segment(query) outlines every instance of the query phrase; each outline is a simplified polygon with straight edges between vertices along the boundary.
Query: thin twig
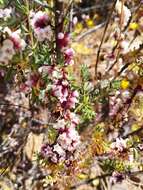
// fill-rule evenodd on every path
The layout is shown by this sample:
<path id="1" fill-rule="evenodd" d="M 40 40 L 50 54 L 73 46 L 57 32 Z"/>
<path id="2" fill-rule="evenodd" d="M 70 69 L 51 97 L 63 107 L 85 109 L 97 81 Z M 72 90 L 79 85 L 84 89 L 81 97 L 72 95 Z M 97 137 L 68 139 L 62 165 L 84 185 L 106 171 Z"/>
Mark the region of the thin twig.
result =
<path id="1" fill-rule="evenodd" d="M 113 52 L 114 54 L 114 52 L 118 47 L 118 49 L 115 61 L 113 63 L 106 72 L 105 75 L 111 71 L 109 70 L 113 70 L 112 69 L 116 64 L 117 63 L 120 56 L 120 50 L 119 46 L 120 48 L 121 39 L 122 29 L 124 18 L 124 12 L 123 11 L 125 0 L 122 0 L 121 10 L 120 21 L 120 32 L 119 39 L 117 44 L 113 50 L 112 54 Z"/>
<path id="2" fill-rule="evenodd" d="M 121 138 L 125 139 L 129 137 L 137 134 L 143 130 L 143 126 L 138 129 L 132 132 L 131 132 Z"/>
<path id="3" fill-rule="evenodd" d="M 107 3 L 102 4 L 98 5 L 90 6 L 92 7 L 80 8 L 78 6 L 77 10 L 74 11 L 74 15 L 75 14 L 80 12 L 81 13 L 87 12 L 93 10 L 101 9 L 106 7 L 110 7 L 111 3 L 110 1 L 109 4 Z"/>
<path id="4" fill-rule="evenodd" d="M 30 110 L 30 108 L 20 105 L 16 105 L 11 103 L 0 103 L 0 106 L 9 106 L 18 107 L 23 109 Z"/>
<path id="5" fill-rule="evenodd" d="M 97 69 L 100 55 L 102 45 L 104 41 L 105 36 L 107 31 L 108 26 L 110 22 L 110 20 L 112 16 L 114 10 L 117 0 L 115 0 L 112 7 L 111 12 L 107 20 L 103 34 L 100 45 L 99 46 L 97 53 L 97 57 L 95 65 L 95 76 L 97 79 Z"/>
<path id="6" fill-rule="evenodd" d="M 54 30 L 55 34 L 56 48 L 55 47 L 56 55 L 56 59 L 55 61 L 57 65 L 58 63 L 59 58 L 60 60 L 61 55 L 61 51 L 59 47 L 58 40 L 58 35 L 61 31 L 62 33 L 63 27 L 62 19 L 64 18 L 61 18 L 61 14 L 63 11 L 63 2 L 59 2 L 58 0 L 55 0 L 54 10 L 55 18 L 55 32 Z"/>
<path id="7" fill-rule="evenodd" d="M 97 179 L 103 179 L 107 177 L 112 175 L 112 172 L 105 174 L 94 177 L 95 178 L 88 179 L 82 182 L 75 185 L 70 188 L 71 189 L 73 190 L 82 185 L 91 183 L 92 182 Z M 137 171 L 133 172 L 124 172 L 121 174 L 129 176 L 130 175 L 136 175 L 142 173 L 143 173 L 143 171 Z"/>
<path id="8" fill-rule="evenodd" d="M 100 28 L 104 26 L 106 22 L 104 22 L 100 24 L 92 28 L 91 28 L 77 37 L 76 40 L 77 41 L 79 41 L 88 35 L 96 31 Z"/>
<path id="9" fill-rule="evenodd" d="M 117 57 L 113 64 L 110 66 L 105 75 L 108 73 L 109 73 L 109 72 L 116 64 L 118 60 L 120 54 L 120 50 L 119 48 L 117 55 Z M 126 32 L 127 28 L 128 30 L 129 25 L 133 19 L 133 17 L 131 16 L 129 20 L 127 25 L 122 29 L 124 30 L 121 30 L 120 35 L 121 38 L 121 32 L 124 33 L 122 32 Z M 132 15 L 134 13 L 134 14 L 140 9 L 141 5 L 141 3 L 139 3 L 139 5 L 134 9 L 132 9 Z M 115 50 L 119 47 L 120 43 L 120 37 L 116 45 L 113 49 L 112 53 L 114 54 Z M 133 43 L 134 39 L 130 42 L 130 45 Z M 123 16 L 120 20 L 120 25 L 121 23 L 121 19 L 123 19 Z M 123 4 L 122 5 L 123 7 Z"/>
<path id="10" fill-rule="evenodd" d="M 47 8 L 53 12 L 54 12 L 54 9 L 51 7 L 46 3 L 44 3 L 39 0 L 33 0 L 34 2 L 45 8 Z"/>

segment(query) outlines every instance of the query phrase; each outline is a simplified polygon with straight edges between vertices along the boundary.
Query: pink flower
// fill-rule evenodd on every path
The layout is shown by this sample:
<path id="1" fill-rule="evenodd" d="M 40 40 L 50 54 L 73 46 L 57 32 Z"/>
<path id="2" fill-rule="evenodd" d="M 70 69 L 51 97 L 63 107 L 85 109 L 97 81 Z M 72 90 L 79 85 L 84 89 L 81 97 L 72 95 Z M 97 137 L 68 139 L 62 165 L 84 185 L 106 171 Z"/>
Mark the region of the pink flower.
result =
<path id="1" fill-rule="evenodd" d="M 48 144 L 44 144 L 43 146 L 42 144 L 41 151 L 42 156 L 46 157 L 50 157 L 48 156 L 52 155 L 52 149 Z"/>
<path id="2" fill-rule="evenodd" d="M 69 57 L 73 57 L 75 52 L 74 51 L 72 48 L 70 48 L 65 51 L 65 56 Z"/>
<path id="3" fill-rule="evenodd" d="M 77 90 L 76 90 L 72 92 L 72 96 L 75 97 L 79 97 L 79 94 Z"/>
<path id="4" fill-rule="evenodd" d="M 64 116 L 65 119 L 70 121 L 72 123 L 76 125 L 79 124 L 80 121 L 78 116 L 73 112 L 71 112 L 68 110 Z"/>
<path id="5" fill-rule="evenodd" d="M 78 98 L 77 100 L 78 94 L 78 92 L 76 91 L 72 91 L 74 92 L 71 92 L 68 98 L 66 105 L 67 108 L 72 109 L 70 108 L 75 108 L 76 103 L 78 103 Z"/>
<path id="6" fill-rule="evenodd" d="M 65 65 L 72 65 L 74 62 L 73 57 L 75 52 L 74 51 L 72 48 L 67 49 L 64 53 L 65 61 Z"/>
<path id="7" fill-rule="evenodd" d="M 126 178 L 125 177 L 123 174 L 116 171 L 115 170 L 112 174 L 112 176 L 110 180 L 111 183 L 114 184 L 118 182 L 122 182 L 122 180 Z"/>
<path id="8" fill-rule="evenodd" d="M 25 49 L 26 45 L 25 41 L 21 38 L 21 31 L 20 29 L 13 32 L 12 32 L 10 28 L 6 27 L 5 27 L 3 31 L 3 33 L 7 33 L 9 37 L 3 42 L 5 47 L 5 45 L 8 46 L 10 45 L 10 47 L 13 46 L 13 48 L 16 52 L 16 50 L 20 51 Z M 11 43 L 12 45 L 9 44 Z"/>
<path id="9" fill-rule="evenodd" d="M 30 87 L 25 84 L 26 83 L 21 83 L 19 88 L 21 89 L 19 90 L 27 94 L 28 93 L 30 92 Z"/>
<path id="10" fill-rule="evenodd" d="M 38 13 L 32 13 L 31 16 L 31 25 L 34 31 L 35 35 L 38 40 L 39 41 L 43 41 L 47 39 L 47 40 L 51 40 L 51 38 L 53 34 L 50 24 L 50 20 L 48 14 L 44 12 L 40 11 L 36 12 Z"/>
<path id="11" fill-rule="evenodd" d="M 20 37 L 20 31 L 18 30 L 16 31 L 11 33 L 10 38 L 14 45 L 14 47 L 15 49 L 21 51 L 19 50 L 24 50 L 26 46 L 26 44 L 24 40 Z"/>
<path id="12" fill-rule="evenodd" d="M 66 102 L 69 95 L 68 85 L 69 85 L 68 81 L 63 79 L 58 79 L 60 80 L 55 80 L 55 82 L 52 88 L 53 94 L 53 95 L 57 97 L 60 102 L 61 103 Z"/>
<path id="13" fill-rule="evenodd" d="M 62 48 L 67 46 L 69 42 L 69 34 L 67 33 L 63 34 L 65 33 L 59 33 L 57 39 L 59 48 Z"/>
<path id="14" fill-rule="evenodd" d="M 78 101 L 76 97 L 69 97 L 67 104 L 67 108 L 68 106 L 71 110 L 71 108 L 75 108 L 76 103 L 78 103 Z"/>
<path id="15" fill-rule="evenodd" d="M 58 32 L 58 38 L 59 40 L 63 40 L 64 38 L 64 33 L 60 32 L 59 34 Z"/>
<path id="16" fill-rule="evenodd" d="M 58 139 L 58 143 L 62 146 L 63 149 L 70 151 L 74 151 L 76 149 L 80 142 L 80 138 L 77 131 L 76 132 L 75 128 L 70 127 L 67 132 L 63 132 L 63 133 L 59 135 Z"/>

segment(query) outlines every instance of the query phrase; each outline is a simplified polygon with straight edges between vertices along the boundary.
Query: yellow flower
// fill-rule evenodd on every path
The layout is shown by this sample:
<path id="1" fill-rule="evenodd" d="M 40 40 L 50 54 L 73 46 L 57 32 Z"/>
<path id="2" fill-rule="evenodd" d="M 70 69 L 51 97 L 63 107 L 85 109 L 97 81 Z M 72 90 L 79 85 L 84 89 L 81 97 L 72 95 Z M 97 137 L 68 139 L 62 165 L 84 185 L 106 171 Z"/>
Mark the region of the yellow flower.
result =
<path id="1" fill-rule="evenodd" d="M 75 27 L 75 28 L 74 32 L 78 34 L 79 33 L 82 31 L 83 27 L 82 23 L 77 23 Z"/>
<path id="2" fill-rule="evenodd" d="M 128 88 L 130 84 L 128 80 L 125 79 L 121 81 L 121 88 L 125 90 L 126 89 Z"/>
<path id="3" fill-rule="evenodd" d="M 94 25 L 94 23 L 92 19 L 88 19 L 86 22 L 87 26 L 89 27 L 93 27 Z"/>
<path id="4" fill-rule="evenodd" d="M 112 46 L 116 46 L 117 44 L 117 40 L 112 40 L 111 43 Z"/>
<path id="5" fill-rule="evenodd" d="M 139 27 L 138 23 L 134 22 L 132 23 L 130 23 L 129 28 L 133 30 L 137 30 Z"/>
<path id="6" fill-rule="evenodd" d="M 88 177 L 87 174 L 86 174 L 81 173 L 76 176 L 80 179 L 86 179 Z"/>
<path id="7" fill-rule="evenodd" d="M 76 42 L 72 43 L 72 48 L 74 49 L 76 53 L 84 55 L 88 55 L 93 53 L 92 49 L 87 47 L 82 43 L 79 43 Z"/>

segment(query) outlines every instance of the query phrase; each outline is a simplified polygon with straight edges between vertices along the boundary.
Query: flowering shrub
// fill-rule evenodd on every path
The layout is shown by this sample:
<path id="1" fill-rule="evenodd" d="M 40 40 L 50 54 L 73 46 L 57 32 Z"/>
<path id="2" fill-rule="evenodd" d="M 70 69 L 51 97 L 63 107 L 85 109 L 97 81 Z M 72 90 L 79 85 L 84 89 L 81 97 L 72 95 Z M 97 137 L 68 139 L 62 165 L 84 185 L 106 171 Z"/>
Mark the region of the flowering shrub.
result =
<path id="1" fill-rule="evenodd" d="M 1 173 L 0 188 L 21 189 L 77 189 L 83 185 L 88 190 L 90 182 L 97 189 L 105 188 L 106 184 L 114 185 L 117 182 L 121 182 L 143 171 L 142 160 L 142 124 L 143 118 L 142 113 L 143 109 L 142 92 L 142 74 L 143 70 L 142 63 L 142 33 L 143 23 L 142 15 L 142 2 L 118 0 L 111 2 L 111 6 L 107 13 L 108 17 L 102 24 L 97 12 L 94 16 L 77 12 L 77 8 L 85 4 L 80 1 L 66 1 L 58 0 L 42 1 L 36 0 L 32 1 L 24 0 L 22 2 L 18 0 L 9 2 L 0 0 L 0 109 L 1 129 L 2 135 L 0 139 L 0 169 Z M 100 33 L 101 40 L 97 38 L 87 47 L 83 45 L 84 41 L 83 39 L 93 32 L 99 31 L 100 27 L 104 27 L 102 37 Z M 89 71 L 93 64 L 88 65 L 87 55 L 96 57 L 94 61 L 94 71 Z M 84 8 L 80 8 L 79 11 L 84 12 Z M 85 42 L 90 44 L 90 40 Z M 97 49 L 96 56 L 94 50 Z M 100 26 L 95 25 L 99 23 Z"/>

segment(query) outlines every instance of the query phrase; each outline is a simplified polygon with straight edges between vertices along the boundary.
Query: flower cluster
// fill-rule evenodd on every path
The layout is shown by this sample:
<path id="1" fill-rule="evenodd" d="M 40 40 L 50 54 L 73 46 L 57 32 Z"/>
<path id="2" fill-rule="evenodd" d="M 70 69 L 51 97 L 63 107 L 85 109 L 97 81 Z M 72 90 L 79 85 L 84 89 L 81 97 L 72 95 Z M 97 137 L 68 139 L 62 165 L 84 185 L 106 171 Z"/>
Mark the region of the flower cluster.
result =
<path id="1" fill-rule="evenodd" d="M 67 164 L 70 158 L 71 160 L 72 154 L 76 149 L 80 142 L 80 138 L 77 131 L 75 129 L 76 126 L 79 122 L 79 120 L 77 116 L 73 113 L 69 111 L 68 110 L 66 114 L 65 114 L 63 119 L 56 121 L 58 122 L 54 124 L 53 127 L 54 128 L 58 131 L 58 135 L 57 139 L 55 143 L 51 145 L 49 144 L 44 144 L 41 149 L 41 155 L 45 158 L 53 162 L 54 163 L 63 162 L 64 160 Z"/>
<path id="2" fill-rule="evenodd" d="M 73 49 L 71 48 L 66 48 L 70 40 L 70 38 L 69 34 L 65 33 L 65 34 L 61 32 L 58 34 L 57 40 L 57 44 L 58 46 L 62 51 L 64 55 L 64 57 L 65 63 L 64 61 L 65 66 L 71 65 L 75 63 L 74 62 L 73 58 L 75 53 Z"/>
<path id="3" fill-rule="evenodd" d="M 114 117 L 121 108 L 122 110 L 122 108 L 124 105 L 124 103 L 128 103 L 129 99 L 130 101 L 131 96 L 131 92 L 127 89 L 122 89 L 124 90 L 116 91 L 116 94 L 112 96 L 110 96 L 110 101 L 109 108 L 110 106 L 109 116 L 113 117 L 113 115 Z"/>
<path id="4" fill-rule="evenodd" d="M 78 103 L 77 96 L 78 98 L 78 93 L 77 91 L 73 91 L 69 89 L 69 85 L 68 81 L 63 79 L 58 79 L 60 80 L 56 80 L 53 85 L 52 89 L 53 91 L 53 95 L 58 98 L 58 99 L 61 104 L 61 106 L 67 109 L 70 109 L 75 108 L 75 104 Z"/>
<path id="5" fill-rule="evenodd" d="M 34 31 L 35 36 L 40 42 L 46 40 L 50 41 L 52 37 L 53 34 L 52 29 L 50 24 L 50 20 L 48 14 L 46 12 L 38 11 L 39 12 L 34 13 L 36 12 L 31 12 L 30 16 L 31 20 L 31 24 L 32 28 Z"/>
<path id="6" fill-rule="evenodd" d="M 18 30 L 14 32 L 12 32 L 8 27 L 4 29 L 4 32 L 8 34 L 8 35 L 7 39 L 4 40 L 2 46 L 0 50 L 0 63 L 8 64 L 9 61 L 12 60 L 13 57 L 16 53 L 17 52 L 24 50 L 26 45 L 25 41 L 20 37 L 20 30 Z"/>
<path id="7" fill-rule="evenodd" d="M 50 87 L 46 88 L 51 90 L 51 94 L 58 100 L 58 105 L 60 105 L 62 109 L 63 110 L 60 118 L 53 126 L 53 128 L 57 131 L 57 135 L 56 140 L 52 145 L 47 143 L 42 146 L 41 151 L 41 155 L 45 158 L 54 163 L 65 162 L 67 165 L 72 158 L 73 154 L 80 142 L 80 138 L 78 132 L 76 131 L 76 127 L 79 123 L 79 119 L 78 117 L 73 111 L 75 107 L 78 102 L 78 98 L 79 94 L 78 94 L 77 90 L 73 90 L 71 87 L 70 81 L 68 80 L 68 76 L 66 71 L 66 67 L 70 64 L 73 63 L 73 58 L 74 52 L 71 48 L 67 48 L 69 41 L 69 36 L 70 35 L 62 33 L 62 32 L 58 34 L 57 39 L 57 45 L 61 48 L 61 52 L 63 55 L 64 61 L 64 65 L 60 67 L 55 65 L 51 66 L 45 65 L 39 68 L 39 72 L 44 76 L 46 76 L 46 74 L 50 81 L 51 79 Z"/>

